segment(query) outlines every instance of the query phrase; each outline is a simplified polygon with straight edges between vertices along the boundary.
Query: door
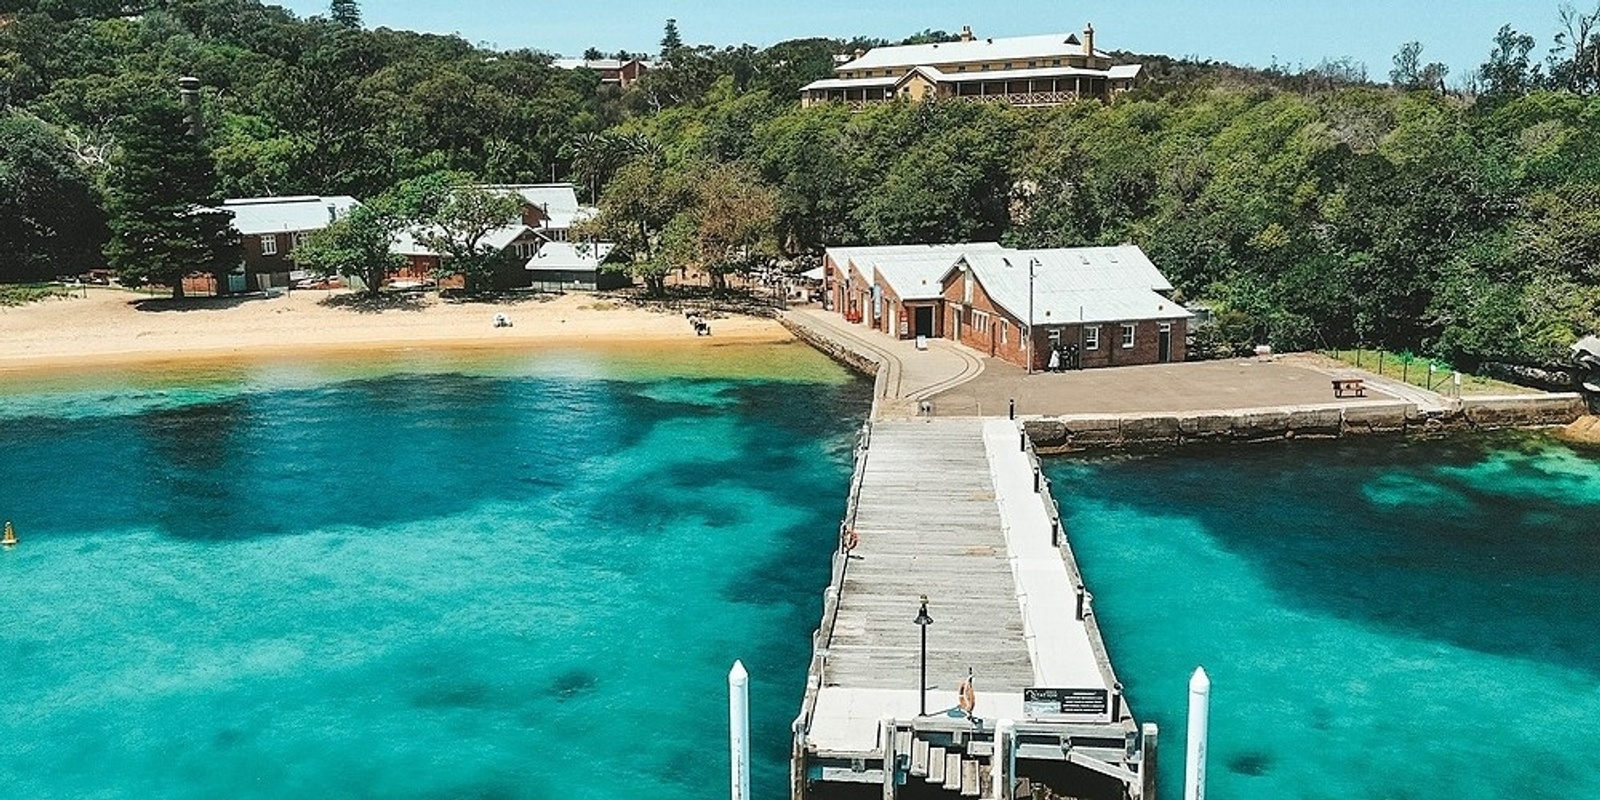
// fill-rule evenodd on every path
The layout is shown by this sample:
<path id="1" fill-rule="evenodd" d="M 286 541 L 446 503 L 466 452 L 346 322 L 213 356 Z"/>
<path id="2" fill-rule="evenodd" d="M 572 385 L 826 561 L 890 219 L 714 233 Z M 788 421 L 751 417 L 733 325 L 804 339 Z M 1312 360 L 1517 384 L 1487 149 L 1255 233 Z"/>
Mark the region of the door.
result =
<path id="1" fill-rule="evenodd" d="M 989 332 L 989 357 L 995 357 L 997 350 L 997 323 L 991 321 Z"/>
<path id="2" fill-rule="evenodd" d="M 1159 327 L 1159 333 L 1158 340 L 1159 344 L 1158 359 L 1159 363 L 1166 363 L 1171 361 L 1171 339 L 1172 333 L 1170 323 L 1162 323 Z"/>
<path id="3" fill-rule="evenodd" d="M 934 337 L 934 308 L 930 306 L 920 306 L 915 309 L 915 336 Z"/>

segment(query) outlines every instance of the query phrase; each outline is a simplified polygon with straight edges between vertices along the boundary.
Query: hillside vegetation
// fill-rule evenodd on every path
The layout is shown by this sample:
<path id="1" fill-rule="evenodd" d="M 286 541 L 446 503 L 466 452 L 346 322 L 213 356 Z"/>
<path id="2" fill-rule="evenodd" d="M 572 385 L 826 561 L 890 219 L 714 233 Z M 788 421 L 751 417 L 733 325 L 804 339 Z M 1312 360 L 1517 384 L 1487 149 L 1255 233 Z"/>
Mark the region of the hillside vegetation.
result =
<path id="1" fill-rule="evenodd" d="M 205 141 L 217 173 L 211 197 L 298 193 L 373 196 L 405 180 L 449 171 L 487 182 L 573 180 L 616 221 L 651 216 L 633 255 L 656 271 L 691 264 L 718 272 L 813 256 L 827 245 L 999 239 L 1017 247 L 1133 243 L 1144 247 L 1189 300 L 1211 304 L 1227 343 L 1267 341 L 1280 348 L 1366 344 L 1441 356 L 1467 366 L 1484 359 L 1545 362 L 1600 325 L 1600 43 L 1593 16 L 1551 9 L 1563 32 L 1541 64 L 1532 38 L 1508 29 L 1487 43 L 1485 66 L 1465 84 L 1445 92 L 1442 66 L 1420 64 L 1420 47 L 1401 50 L 1387 85 L 1369 83 L 1361 67 L 1343 62 L 1292 72 L 1151 59 L 1149 86 L 1115 101 L 1033 110 L 963 103 L 798 108 L 796 88 L 830 71 L 831 55 L 872 41 L 797 40 L 769 48 L 684 46 L 671 25 L 659 54 L 671 60 L 628 91 L 600 85 L 593 72 L 556 70 L 542 52 L 485 50 L 453 37 L 361 28 L 354 2 L 307 21 L 250 0 L 159 2 L 131 11 L 118 2 L 0 2 L 0 238 L 0 281 L 30 280 L 86 267 L 107 239 L 105 176 L 126 119 L 189 73 L 204 81 Z M 647 193 L 660 208 L 630 210 Z M 911 40 L 946 37 L 927 30 Z"/>

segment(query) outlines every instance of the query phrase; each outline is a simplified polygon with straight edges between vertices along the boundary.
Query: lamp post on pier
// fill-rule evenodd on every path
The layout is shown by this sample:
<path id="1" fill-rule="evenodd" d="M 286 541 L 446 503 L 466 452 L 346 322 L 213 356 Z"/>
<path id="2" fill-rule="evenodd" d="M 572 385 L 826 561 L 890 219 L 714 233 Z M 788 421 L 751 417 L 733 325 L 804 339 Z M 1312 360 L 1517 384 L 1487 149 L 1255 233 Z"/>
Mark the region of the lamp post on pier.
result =
<path id="1" fill-rule="evenodd" d="M 920 700 L 920 716 L 927 716 L 927 643 L 928 627 L 934 622 L 928 612 L 928 602 L 927 595 L 922 595 L 919 613 L 913 622 L 920 627 L 921 644 L 919 696 Z"/>
<path id="2" fill-rule="evenodd" d="M 1034 281 L 1037 267 L 1039 263 L 1036 258 L 1030 258 L 1028 265 L 1029 276 L 1028 293 L 1028 313 L 1026 338 L 1027 364 L 1026 374 L 1031 375 L 1034 371 Z"/>

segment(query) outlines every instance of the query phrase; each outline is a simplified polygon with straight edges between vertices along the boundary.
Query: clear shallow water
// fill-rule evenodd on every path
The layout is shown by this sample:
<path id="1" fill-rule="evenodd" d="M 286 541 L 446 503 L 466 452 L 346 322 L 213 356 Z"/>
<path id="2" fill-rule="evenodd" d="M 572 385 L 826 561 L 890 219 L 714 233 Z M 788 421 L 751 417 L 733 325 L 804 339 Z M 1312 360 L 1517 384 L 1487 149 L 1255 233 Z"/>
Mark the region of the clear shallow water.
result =
<path id="1" fill-rule="evenodd" d="M 1600 797 L 1600 632 L 1600 459 L 1536 437 L 1408 443 L 1386 441 L 1189 451 L 1149 458 L 1054 462 L 1049 469 L 1116 665 L 1136 713 L 1162 725 L 1162 791 L 1180 795 L 1188 674 L 1202 663 L 1213 680 L 1209 797 L 1219 798 L 1412 798 L 1432 800 Z"/>
<path id="2" fill-rule="evenodd" d="M 751 669 L 757 788 L 768 797 L 785 792 L 789 721 L 796 708 L 849 471 L 849 446 L 871 390 L 808 350 L 778 348 L 689 363 L 588 354 L 389 365 L 400 374 L 357 374 L 326 366 L 224 366 L 176 376 L 137 374 L 29 383 L 0 397 L 0 516 L 17 521 L 23 545 L 0 555 L 0 743 L 0 794 L 9 797 L 357 797 L 702 798 L 726 781 L 726 671 L 737 657 Z"/>

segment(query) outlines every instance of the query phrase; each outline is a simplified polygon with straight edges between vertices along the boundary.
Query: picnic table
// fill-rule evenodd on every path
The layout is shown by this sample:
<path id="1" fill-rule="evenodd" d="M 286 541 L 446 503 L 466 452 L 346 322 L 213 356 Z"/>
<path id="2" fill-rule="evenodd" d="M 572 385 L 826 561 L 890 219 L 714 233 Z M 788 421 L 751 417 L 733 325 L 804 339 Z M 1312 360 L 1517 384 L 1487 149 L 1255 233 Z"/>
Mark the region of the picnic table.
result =
<path id="1" fill-rule="evenodd" d="M 1348 393 L 1352 393 L 1356 397 L 1365 397 L 1364 386 L 1364 380 L 1360 378 L 1336 378 L 1331 381 L 1336 398 L 1342 398 Z"/>

